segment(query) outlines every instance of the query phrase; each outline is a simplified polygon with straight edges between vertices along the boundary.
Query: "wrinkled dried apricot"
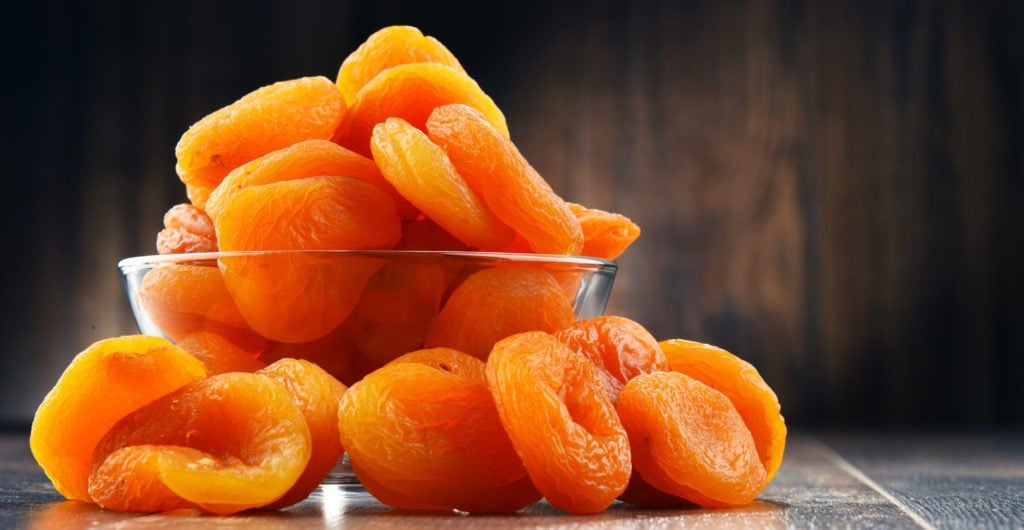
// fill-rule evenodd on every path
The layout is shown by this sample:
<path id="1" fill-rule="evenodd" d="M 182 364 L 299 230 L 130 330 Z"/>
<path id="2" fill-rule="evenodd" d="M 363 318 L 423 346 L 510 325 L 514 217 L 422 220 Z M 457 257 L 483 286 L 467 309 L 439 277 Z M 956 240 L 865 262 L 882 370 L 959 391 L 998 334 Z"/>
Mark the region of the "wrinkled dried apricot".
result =
<path id="1" fill-rule="evenodd" d="M 527 332 L 509 336 L 495 344 L 486 363 L 486 375 L 500 418 L 533 482 L 553 506 L 574 513 L 597 513 L 608 507 L 626 488 L 631 471 L 629 441 L 612 404 L 606 396 L 596 367 L 586 358 L 570 350 L 553 336 L 543 332 Z"/>
<path id="2" fill-rule="evenodd" d="M 633 464 L 643 480 L 658 489 L 705 507 L 741 506 L 752 502 L 766 484 L 765 471 L 760 462 L 752 436 L 730 400 L 722 393 L 696 380 L 678 372 L 656 372 L 633 377 L 623 388 L 616 409 L 629 438 Z"/>
<path id="3" fill-rule="evenodd" d="M 311 455 L 310 432 L 302 413 L 285 387 L 263 375 L 235 372 L 216 375 L 191 383 L 140 408 L 119 421 L 97 445 L 93 458 L 94 465 L 89 480 L 89 494 L 101 507 L 126 511 L 149 512 L 193 508 L 212 513 L 227 514 L 266 505 L 278 499 L 293 486 L 305 468 Z"/>
<path id="4" fill-rule="evenodd" d="M 252 330 L 228 291 L 221 273 L 217 267 L 204 265 L 168 263 L 155 267 L 146 274 L 141 283 L 139 291 L 139 302 L 163 333 L 173 340 L 178 341 L 189 335 L 202 331 L 213 331 L 248 351 L 258 351 L 267 345 L 267 341 Z"/>
<path id="5" fill-rule="evenodd" d="M 232 170 L 212 192 L 205 208 L 208 215 L 214 219 L 219 217 L 230 197 L 243 189 L 283 181 L 325 176 L 354 177 L 378 187 L 389 195 L 396 203 L 396 207 L 404 208 L 402 215 L 413 218 L 416 212 L 382 176 L 376 163 L 372 160 L 327 140 L 314 139 L 304 141 L 267 153 Z"/>
<path id="6" fill-rule="evenodd" d="M 464 71 L 456 57 L 441 43 L 433 37 L 423 35 L 419 29 L 411 26 L 388 26 L 378 30 L 372 34 L 355 50 L 348 55 L 340 66 L 336 82 L 347 103 L 351 104 L 359 90 L 374 77 L 382 71 L 401 64 L 424 62 L 439 63 L 460 71 Z"/>
<path id="7" fill-rule="evenodd" d="M 473 370 L 444 370 L 439 363 L 402 361 L 387 364 L 353 385 L 342 398 L 339 420 L 342 441 L 354 472 L 366 489 L 382 502 L 396 508 L 418 510 L 460 510 L 473 513 L 514 512 L 541 498 L 532 484 L 503 427 L 486 384 Z M 449 349 L 432 355 L 458 355 L 463 358 L 449 363 L 451 367 L 483 362 Z"/>
<path id="8" fill-rule="evenodd" d="M 492 210 L 496 216 L 522 236 L 534 252 L 552 254 L 578 254 L 584 243 L 584 236 L 579 223 L 567 205 L 529 163 L 504 132 L 496 128 L 477 110 L 466 105 L 454 104 L 440 106 L 433 110 L 426 122 L 426 129 L 431 140 L 444 149 L 458 173 Z"/>
<path id="9" fill-rule="evenodd" d="M 721 392 L 730 399 L 750 431 L 767 474 L 767 480 L 771 480 L 781 464 L 787 435 L 787 430 L 777 396 L 762 378 L 754 366 L 731 353 L 715 346 L 679 339 L 672 339 L 659 342 L 671 370 L 685 374 Z"/>
<path id="10" fill-rule="evenodd" d="M 163 338 L 139 335 L 132 335 L 101 340 L 91 345 L 73 359 L 39 406 L 34 416 L 29 440 L 31 452 L 59 493 L 69 499 L 89 501 L 88 480 L 96 445 L 112 426 L 132 411 L 186 384 L 205 378 L 207 374 L 201 363 L 194 357 Z"/>
<path id="11" fill-rule="evenodd" d="M 400 223 L 392 200 L 377 187 L 354 177 L 312 177 L 245 188 L 232 195 L 215 221 L 222 250 L 314 250 L 391 248 L 400 238 Z M 251 327 L 269 339 L 284 342 L 314 341 L 339 325 L 350 313 L 368 279 L 384 262 L 357 255 L 350 256 L 290 253 L 273 255 L 221 257 L 219 262 L 228 290 Z"/>
<path id="12" fill-rule="evenodd" d="M 562 287 L 550 273 L 543 270 L 511 267 L 485 269 L 472 273 L 454 290 L 439 313 L 426 337 L 425 347 L 449 347 L 485 360 L 495 342 L 512 334 L 527 331 L 554 332 L 571 324 L 575 319 L 572 303 Z"/>
<path id="13" fill-rule="evenodd" d="M 575 203 L 567 203 L 570 209 L 580 223 L 584 240 L 581 255 L 611 260 L 618 258 L 640 235 L 641 231 L 639 227 L 628 218 L 620 214 L 605 211 L 586 207 Z"/>
<path id="14" fill-rule="evenodd" d="M 359 153 L 370 155 L 370 140 L 374 126 L 391 117 L 400 118 L 422 131 L 431 110 L 441 105 L 452 103 L 462 103 L 480 111 L 491 125 L 507 137 L 508 129 L 504 115 L 494 102 L 469 75 L 463 72 L 439 63 L 410 63 L 395 66 L 381 72 L 360 89 L 345 115 L 332 140 Z"/>
<path id="15" fill-rule="evenodd" d="M 159 254 L 195 253 L 200 252 L 214 252 L 218 250 L 215 229 L 212 221 L 206 213 L 192 205 L 186 203 L 173 206 L 165 213 L 163 220 L 164 228 L 157 235 L 156 247 Z"/>
<path id="16" fill-rule="evenodd" d="M 444 268 L 423 263 L 411 263 L 393 262 L 383 267 L 369 280 L 356 307 L 342 325 L 342 329 L 361 356 L 375 366 L 381 366 L 401 355 L 421 347 L 431 324 L 439 311 L 446 284 Z"/>
<path id="17" fill-rule="evenodd" d="M 555 333 L 555 337 L 572 350 L 585 356 L 597 366 L 610 400 L 615 403 L 624 384 L 637 375 L 668 369 L 668 363 L 657 341 L 642 325 L 625 317 L 610 315 L 605 315 L 578 321 Z"/>
<path id="18" fill-rule="evenodd" d="M 339 124 L 345 109 L 345 103 L 335 84 L 325 77 L 317 76 L 283 81 L 259 88 L 227 106 L 207 115 L 191 126 L 182 136 L 175 148 L 178 175 L 185 184 L 192 203 L 203 210 L 211 192 L 231 170 L 262 155 L 306 139 L 329 139 Z"/>
<path id="19" fill-rule="evenodd" d="M 226 338 L 216 333 L 208 331 L 197 331 L 186 336 L 177 342 L 177 345 L 197 358 L 204 366 L 209 375 L 235 371 L 248 372 L 254 372 L 265 367 L 264 363 L 260 361 L 254 353 L 236 345 Z"/>
<path id="20" fill-rule="evenodd" d="M 469 246 L 464 243 L 429 218 L 418 218 L 410 220 L 403 221 L 401 238 L 396 245 L 395 250 L 440 250 L 463 251 L 471 250 Z"/>
<path id="21" fill-rule="evenodd" d="M 508 245 L 514 234 L 469 187 L 452 165 L 444 151 L 428 139 L 426 134 L 399 118 L 389 118 L 374 127 L 371 142 L 373 156 L 386 180 L 392 184 L 399 193 L 440 226 L 468 245 L 483 250 L 498 250 Z"/>
<path id="22" fill-rule="evenodd" d="M 324 480 L 343 454 L 338 427 L 338 414 L 340 400 L 347 387 L 311 361 L 293 359 L 280 359 L 257 372 L 269 377 L 286 388 L 305 417 L 311 438 L 311 457 L 302 474 L 291 488 L 280 498 L 264 507 L 273 509 L 284 508 L 305 499 Z"/>

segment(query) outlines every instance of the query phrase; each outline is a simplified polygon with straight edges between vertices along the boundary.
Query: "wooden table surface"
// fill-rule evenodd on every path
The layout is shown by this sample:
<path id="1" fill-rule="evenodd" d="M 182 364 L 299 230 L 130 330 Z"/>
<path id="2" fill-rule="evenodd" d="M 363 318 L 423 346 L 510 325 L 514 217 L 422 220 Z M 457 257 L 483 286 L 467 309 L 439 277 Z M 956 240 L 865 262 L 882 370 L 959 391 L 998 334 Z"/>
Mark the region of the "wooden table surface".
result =
<path id="1" fill-rule="evenodd" d="M 1024 528 L 1024 432 L 955 434 L 872 434 L 792 435 L 783 465 L 776 477 L 754 504 L 740 509 L 718 510 L 693 509 L 649 510 L 618 503 L 599 516 L 574 516 L 558 511 L 542 501 L 514 515 L 481 516 L 414 514 L 391 511 L 363 492 L 330 485 L 322 486 L 307 500 L 283 512 L 257 512 L 225 517 L 186 515 L 137 515 L 106 511 L 84 503 L 65 501 L 56 493 L 29 453 L 26 434 L 0 434 L 0 528 L 62 529 L 107 528 L 127 529 L 140 528 L 338 528 L 342 527 L 433 528 L 441 526 L 471 528 L 734 528 L 838 528 Z"/>

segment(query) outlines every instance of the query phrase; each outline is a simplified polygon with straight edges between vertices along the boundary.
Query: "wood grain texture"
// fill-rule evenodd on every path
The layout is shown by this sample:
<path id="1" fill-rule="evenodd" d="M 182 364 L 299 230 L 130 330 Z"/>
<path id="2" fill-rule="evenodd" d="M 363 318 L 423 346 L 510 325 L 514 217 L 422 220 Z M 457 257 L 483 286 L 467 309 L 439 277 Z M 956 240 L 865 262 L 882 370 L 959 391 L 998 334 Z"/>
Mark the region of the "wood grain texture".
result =
<path id="1" fill-rule="evenodd" d="M 443 40 L 506 113 L 514 141 L 557 191 L 570 200 L 628 215 L 644 229 L 640 240 L 624 256 L 609 310 L 642 322 L 659 338 L 684 337 L 722 345 L 754 363 L 778 393 L 791 423 L 1016 425 L 1024 422 L 1024 235 L 1018 203 L 1024 194 L 1024 10 L 1016 2 L 816 2 L 771 0 L 730 3 L 656 1 L 602 2 L 503 2 L 477 7 L 457 2 L 315 2 L 303 10 L 284 2 L 253 11 L 195 0 L 170 4 L 115 1 L 32 5 L 6 49 L 17 50 L 2 88 L 9 104 L 1 121 L 0 166 L 4 176 L 2 321 L 0 329 L 0 422 L 24 422 L 73 355 L 98 338 L 135 331 L 114 264 L 125 256 L 151 253 L 163 211 L 185 197 L 173 171 L 173 146 L 185 128 L 204 114 L 272 81 L 318 73 L 332 78 L 344 55 L 382 24 L 411 23 Z"/>

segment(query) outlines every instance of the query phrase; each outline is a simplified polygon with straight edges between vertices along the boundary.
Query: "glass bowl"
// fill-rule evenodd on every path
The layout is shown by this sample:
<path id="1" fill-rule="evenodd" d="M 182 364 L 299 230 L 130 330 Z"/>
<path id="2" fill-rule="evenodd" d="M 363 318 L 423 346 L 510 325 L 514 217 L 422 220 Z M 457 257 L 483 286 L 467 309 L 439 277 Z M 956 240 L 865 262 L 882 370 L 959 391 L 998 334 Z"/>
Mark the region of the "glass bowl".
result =
<path id="1" fill-rule="evenodd" d="M 283 356 L 311 359 L 348 386 L 398 355 L 425 347 L 448 346 L 485 359 L 493 342 L 511 333 L 535 329 L 553 331 L 575 320 L 603 314 L 618 267 L 614 262 L 589 257 L 446 251 L 271 251 L 202 253 L 130 257 L 118 262 L 133 314 L 141 333 L 163 336 L 179 343 L 199 334 L 210 336 L 267 364 Z"/>

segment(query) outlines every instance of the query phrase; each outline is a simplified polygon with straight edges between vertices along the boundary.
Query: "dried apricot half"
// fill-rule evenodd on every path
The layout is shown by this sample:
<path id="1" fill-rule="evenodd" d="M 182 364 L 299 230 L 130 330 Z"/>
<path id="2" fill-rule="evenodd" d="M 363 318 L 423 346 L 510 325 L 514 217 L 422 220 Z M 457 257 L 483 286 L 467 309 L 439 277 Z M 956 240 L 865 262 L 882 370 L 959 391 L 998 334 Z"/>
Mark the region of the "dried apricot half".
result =
<path id="1" fill-rule="evenodd" d="M 750 432 L 729 399 L 720 392 L 696 380 L 678 372 L 655 372 L 634 377 L 623 388 L 616 409 L 629 438 L 633 464 L 643 480 L 658 489 L 705 507 L 740 506 L 751 503 L 766 485 L 766 477 Z"/>
<path id="2" fill-rule="evenodd" d="M 382 28 L 373 33 L 355 50 L 348 55 L 340 66 L 336 82 L 347 103 L 351 104 L 359 90 L 381 71 L 400 64 L 427 62 L 443 64 L 459 71 L 464 71 L 458 60 L 443 44 L 433 37 L 424 35 L 419 29 L 411 26 L 394 25 Z"/>
<path id="3" fill-rule="evenodd" d="M 166 212 L 163 219 L 164 227 L 158 234 L 156 245 L 159 254 L 168 254 L 206 252 L 215 252 L 218 248 L 213 222 L 205 212 L 188 203 L 174 205 Z"/>
<path id="4" fill-rule="evenodd" d="M 185 184 L 192 203 L 203 210 L 211 192 L 231 170 L 262 155 L 306 139 L 329 139 L 340 122 L 345 109 L 344 99 L 333 82 L 321 75 L 282 81 L 257 89 L 231 104 L 207 115 L 191 126 L 181 137 L 175 148 L 178 175 Z"/>
<path id="5" fill-rule="evenodd" d="M 486 383 L 478 374 L 482 369 L 464 371 L 453 368 L 482 361 L 452 350 L 434 350 L 419 357 L 390 363 L 374 371 L 352 386 L 343 397 L 339 419 L 341 438 L 354 472 L 366 489 L 382 502 L 396 508 L 416 510 L 458 510 L 474 513 L 504 513 L 516 511 L 538 500 L 540 495 L 533 486 L 503 427 Z M 425 355 L 440 357 L 435 363 L 424 359 Z"/>
<path id="6" fill-rule="evenodd" d="M 631 472 L 629 441 L 612 404 L 607 398 L 596 367 L 586 358 L 570 350 L 553 336 L 543 332 L 526 332 L 510 336 L 496 343 L 486 362 L 486 375 L 500 418 L 533 482 L 553 506 L 574 513 L 598 513 L 608 507 L 626 488 Z"/>
<path id="7" fill-rule="evenodd" d="M 264 375 L 235 372 L 216 375 L 189 384 L 129 414 L 112 427 L 97 445 L 89 482 L 89 494 L 96 503 L 104 508 L 141 512 L 168 511 L 185 508 L 196 508 L 209 513 L 228 514 L 266 505 L 280 498 L 295 484 L 309 461 L 311 452 L 310 432 L 302 413 L 285 387 Z"/>
<path id="8" fill-rule="evenodd" d="M 449 347 L 485 360 L 495 342 L 512 334 L 527 331 L 555 332 L 571 324 L 575 319 L 571 300 L 559 282 L 545 270 L 511 267 L 483 269 L 472 273 L 454 290 L 439 313 L 426 337 L 425 347 Z"/>
<path id="9" fill-rule="evenodd" d="M 685 374 L 721 392 L 731 400 L 753 436 L 761 461 L 765 468 L 768 480 L 772 479 L 782 462 L 787 434 L 787 430 L 777 396 L 760 375 L 754 365 L 719 347 L 681 339 L 671 339 L 659 342 L 671 370 Z"/>
<path id="10" fill-rule="evenodd" d="M 503 131 L 494 127 L 479 111 L 467 105 L 451 104 L 435 108 L 426 121 L 426 129 L 431 140 L 444 149 L 458 173 L 492 210 L 496 216 L 522 236 L 534 252 L 552 254 L 578 254 L 583 247 L 584 237 L 580 224 L 567 205 L 529 163 Z"/>
<path id="11" fill-rule="evenodd" d="M 642 325 L 628 318 L 612 315 L 605 315 L 577 321 L 553 335 L 572 350 L 585 356 L 597 366 L 610 400 L 615 403 L 623 385 L 629 380 L 641 374 L 668 369 L 668 363 L 657 341 Z"/>
<path id="12" fill-rule="evenodd" d="M 628 218 L 620 214 L 587 207 L 574 203 L 567 203 L 570 209 L 580 223 L 584 238 L 583 247 L 581 251 L 582 255 L 611 260 L 618 258 L 640 235 L 641 231 L 639 227 Z"/>
<path id="13" fill-rule="evenodd" d="M 52 482 L 56 490 L 68 499 L 89 501 L 88 480 L 96 445 L 112 426 L 125 416 L 142 406 L 189 383 L 205 378 L 207 374 L 202 364 L 192 355 L 163 338 L 143 335 L 131 335 L 101 340 L 91 345 L 74 358 L 38 407 L 33 420 L 29 441 L 32 454 Z"/>

